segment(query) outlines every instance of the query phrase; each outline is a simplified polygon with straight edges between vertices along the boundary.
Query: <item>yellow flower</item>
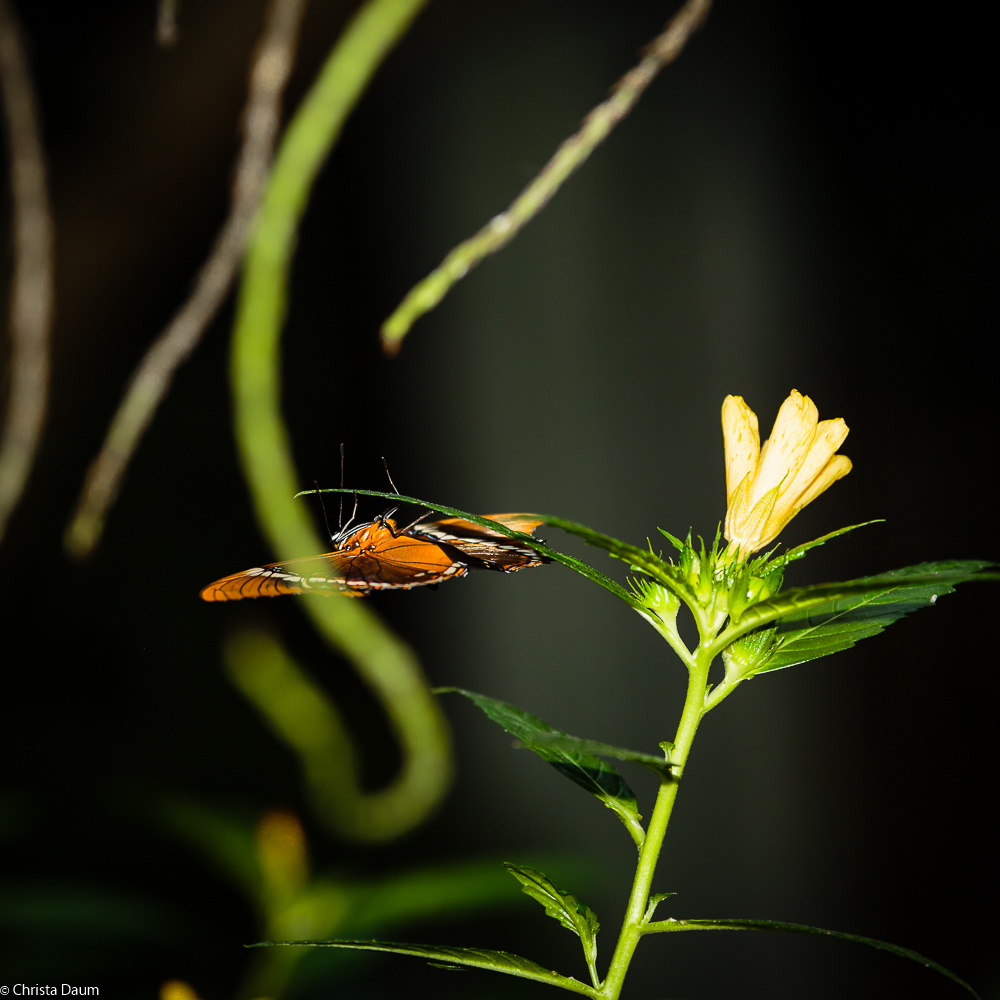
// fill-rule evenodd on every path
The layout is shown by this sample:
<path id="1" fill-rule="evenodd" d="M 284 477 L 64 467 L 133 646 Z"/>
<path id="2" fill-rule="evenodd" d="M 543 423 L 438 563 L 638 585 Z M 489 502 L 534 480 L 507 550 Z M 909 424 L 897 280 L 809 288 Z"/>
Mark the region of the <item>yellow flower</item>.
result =
<path id="1" fill-rule="evenodd" d="M 757 417 L 740 396 L 727 396 L 722 406 L 722 423 L 725 446 L 727 503 L 724 537 L 737 547 L 741 558 L 767 546 L 794 516 L 838 479 L 846 475 L 853 467 L 849 458 L 835 453 L 849 434 L 844 419 L 818 421 L 818 410 L 810 398 L 793 389 L 780 409 L 769 439 L 760 445 Z"/>

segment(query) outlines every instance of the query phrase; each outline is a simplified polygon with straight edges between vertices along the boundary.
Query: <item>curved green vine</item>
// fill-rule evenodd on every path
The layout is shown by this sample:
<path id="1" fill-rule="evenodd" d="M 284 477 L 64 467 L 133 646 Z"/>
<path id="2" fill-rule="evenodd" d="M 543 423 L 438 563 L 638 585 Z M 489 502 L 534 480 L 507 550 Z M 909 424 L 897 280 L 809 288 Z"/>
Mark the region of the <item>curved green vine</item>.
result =
<path id="1" fill-rule="evenodd" d="M 351 20 L 288 127 L 280 145 L 247 252 L 233 338 L 231 364 L 237 444 L 259 523 L 280 560 L 324 551 L 304 506 L 292 500 L 299 486 L 280 406 L 280 335 L 286 311 L 289 275 L 299 226 L 314 181 L 347 118 L 380 63 L 404 33 L 427 0 L 368 0 Z M 361 601 L 335 597 L 302 597 L 303 606 L 330 646 L 350 660 L 384 706 L 400 744 L 403 760 L 401 771 L 392 785 L 372 793 L 363 792 L 351 753 L 341 753 L 340 776 L 327 798 L 337 797 L 342 807 L 322 813 L 339 834 L 367 841 L 389 840 L 418 824 L 439 801 L 449 786 L 452 772 L 451 747 L 447 724 L 429 690 L 415 654 Z M 278 649 L 257 642 L 252 658 L 259 672 L 287 673 L 288 657 Z M 327 745 L 351 745 L 332 704 L 325 714 L 325 725 L 332 728 Z M 271 712 L 267 698 L 254 699 L 263 713 Z"/>

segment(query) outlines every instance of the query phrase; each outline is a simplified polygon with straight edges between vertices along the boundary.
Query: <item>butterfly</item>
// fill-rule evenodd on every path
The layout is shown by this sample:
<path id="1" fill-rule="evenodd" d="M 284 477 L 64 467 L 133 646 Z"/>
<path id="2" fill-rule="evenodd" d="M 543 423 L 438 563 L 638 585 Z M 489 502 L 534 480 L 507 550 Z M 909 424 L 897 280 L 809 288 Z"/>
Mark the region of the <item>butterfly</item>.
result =
<path id="1" fill-rule="evenodd" d="M 452 518 L 421 524 L 417 522 L 401 530 L 391 516 L 393 509 L 372 521 L 352 529 L 348 525 L 333 538 L 335 549 L 326 554 L 255 567 L 220 579 L 201 590 L 201 599 L 212 602 L 300 593 L 339 594 L 362 597 L 374 591 L 396 589 L 406 590 L 468 575 L 470 566 L 509 572 L 550 561 L 515 540 L 462 519 Z M 490 517 L 516 530 L 532 532 L 543 520 L 522 514 L 503 514 Z"/>

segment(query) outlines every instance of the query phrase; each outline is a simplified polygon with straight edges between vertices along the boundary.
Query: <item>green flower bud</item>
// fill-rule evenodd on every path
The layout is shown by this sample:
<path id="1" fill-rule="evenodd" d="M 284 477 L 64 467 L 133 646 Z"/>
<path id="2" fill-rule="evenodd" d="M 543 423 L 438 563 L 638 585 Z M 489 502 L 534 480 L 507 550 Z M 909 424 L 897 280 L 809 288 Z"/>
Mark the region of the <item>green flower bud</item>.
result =
<path id="1" fill-rule="evenodd" d="M 761 669 L 770 658 L 777 645 L 776 627 L 751 633 L 738 639 L 723 651 L 722 656 L 726 671 L 725 682 L 732 684 L 748 678 Z"/>

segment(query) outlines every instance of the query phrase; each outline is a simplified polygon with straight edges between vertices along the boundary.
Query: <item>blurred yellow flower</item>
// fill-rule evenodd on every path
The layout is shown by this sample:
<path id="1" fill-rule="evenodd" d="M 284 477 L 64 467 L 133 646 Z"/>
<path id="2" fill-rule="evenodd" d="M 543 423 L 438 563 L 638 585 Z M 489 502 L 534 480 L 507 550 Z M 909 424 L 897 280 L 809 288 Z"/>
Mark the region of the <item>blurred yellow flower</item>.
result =
<path id="1" fill-rule="evenodd" d="M 164 982 L 160 991 L 160 1000 L 201 1000 L 193 989 L 187 982 L 176 980 Z"/>
<path id="2" fill-rule="evenodd" d="M 793 389 L 780 408 L 769 439 L 761 447 L 757 417 L 740 396 L 727 396 L 722 407 L 722 424 L 725 444 L 727 507 L 724 532 L 727 540 L 738 548 L 741 559 L 768 545 L 794 516 L 838 479 L 846 475 L 853 467 L 849 458 L 835 453 L 849 434 L 844 419 L 818 421 L 818 409 L 810 398 Z"/>
<path id="3" fill-rule="evenodd" d="M 262 817 L 255 832 L 255 849 L 265 888 L 272 893 L 284 897 L 294 896 L 308 881 L 308 857 L 304 832 L 298 818 L 292 813 L 280 810 L 272 810 Z"/>

